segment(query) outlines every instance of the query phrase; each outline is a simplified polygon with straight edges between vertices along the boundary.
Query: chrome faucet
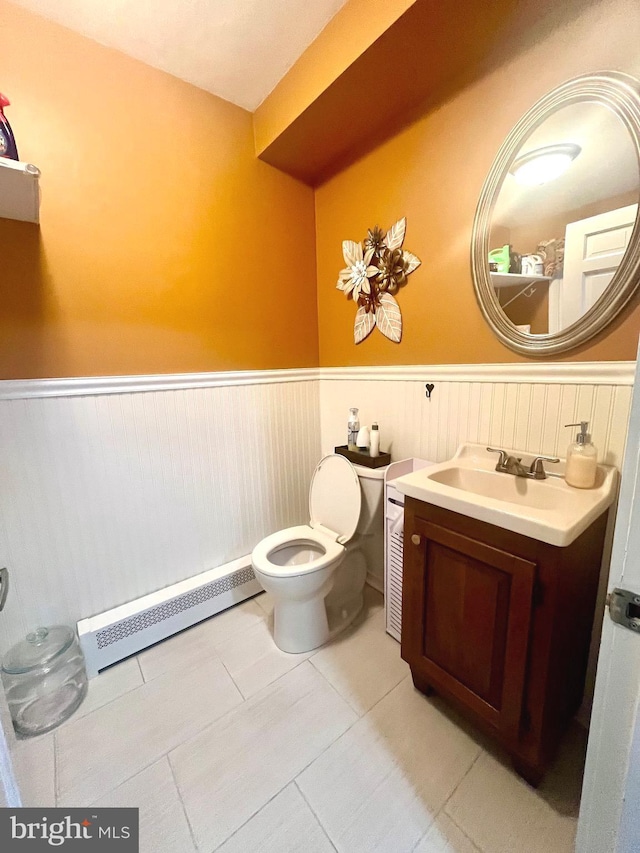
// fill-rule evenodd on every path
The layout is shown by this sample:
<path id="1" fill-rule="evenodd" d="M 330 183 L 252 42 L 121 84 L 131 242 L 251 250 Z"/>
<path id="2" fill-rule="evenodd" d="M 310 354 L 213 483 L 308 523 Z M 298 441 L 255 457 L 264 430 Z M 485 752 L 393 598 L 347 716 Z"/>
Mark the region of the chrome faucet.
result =
<path id="1" fill-rule="evenodd" d="M 508 454 L 505 450 L 487 447 L 487 451 L 494 452 L 499 454 L 499 458 L 495 468 L 496 472 L 507 473 L 519 477 L 538 480 L 546 479 L 547 473 L 544 468 L 543 462 L 559 463 L 560 459 L 556 457 L 542 456 L 536 456 L 532 462 L 529 468 L 523 465 L 521 459 Z"/>

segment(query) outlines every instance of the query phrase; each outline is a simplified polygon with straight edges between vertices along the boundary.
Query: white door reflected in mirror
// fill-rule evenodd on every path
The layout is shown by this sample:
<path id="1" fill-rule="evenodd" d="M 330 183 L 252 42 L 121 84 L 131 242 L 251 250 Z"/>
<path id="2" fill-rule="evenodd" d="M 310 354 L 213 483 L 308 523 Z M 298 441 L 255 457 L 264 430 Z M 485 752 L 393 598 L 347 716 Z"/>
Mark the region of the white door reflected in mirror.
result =
<path id="1" fill-rule="evenodd" d="M 549 332 L 556 332 L 571 325 L 596 304 L 609 285 L 627 249 L 637 216 L 638 204 L 633 204 L 568 224 L 565 233 L 565 252 L 562 279 L 551 281 L 549 291 Z"/>

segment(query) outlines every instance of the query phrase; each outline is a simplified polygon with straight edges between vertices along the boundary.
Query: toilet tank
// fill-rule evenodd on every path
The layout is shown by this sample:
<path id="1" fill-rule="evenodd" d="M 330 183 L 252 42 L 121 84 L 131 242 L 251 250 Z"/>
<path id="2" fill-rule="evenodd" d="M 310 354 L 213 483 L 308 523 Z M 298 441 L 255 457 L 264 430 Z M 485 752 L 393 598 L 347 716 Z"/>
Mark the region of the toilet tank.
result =
<path id="1" fill-rule="evenodd" d="M 361 536 L 376 531 L 376 527 L 383 531 L 384 489 L 384 477 L 388 466 L 372 469 L 355 464 L 353 466 L 359 478 L 362 496 L 362 508 L 356 532 Z"/>

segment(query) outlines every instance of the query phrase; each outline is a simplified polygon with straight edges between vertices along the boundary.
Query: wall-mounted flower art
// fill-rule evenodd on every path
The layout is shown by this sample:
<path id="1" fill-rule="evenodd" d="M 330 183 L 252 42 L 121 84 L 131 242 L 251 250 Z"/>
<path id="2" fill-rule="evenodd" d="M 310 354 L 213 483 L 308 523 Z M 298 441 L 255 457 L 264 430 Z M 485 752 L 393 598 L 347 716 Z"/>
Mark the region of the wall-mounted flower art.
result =
<path id="1" fill-rule="evenodd" d="M 340 272 L 337 287 L 358 304 L 354 328 L 354 339 L 356 344 L 362 342 L 376 327 L 391 341 L 399 343 L 402 336 L 402 318 L 399 305 L 393 295 L 407 281 L 407 276 L 422 263 L 414 254 L 402 249 L 406 228 L 406 218 L 402 218 L 385 233 L 378 225 L 369 230 L 363 244 L 348 240 L 343 241 L 342 247 L 346 267 Z"/>

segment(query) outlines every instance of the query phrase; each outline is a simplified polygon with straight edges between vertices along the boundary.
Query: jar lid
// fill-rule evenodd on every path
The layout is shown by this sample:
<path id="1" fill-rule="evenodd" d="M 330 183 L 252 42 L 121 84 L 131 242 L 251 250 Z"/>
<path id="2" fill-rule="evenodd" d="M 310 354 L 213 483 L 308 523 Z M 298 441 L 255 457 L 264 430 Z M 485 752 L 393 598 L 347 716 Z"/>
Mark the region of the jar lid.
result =
<path id="1" fill-rule="evenodd" d="M 26 636 L 26 639 L 12 647 L 3 658 L 2 665 L 2 671 L 11 674 L 23 674 L 36 669 L 44 667 L 61 654 L 67 650 L 74 641 L 75 635 L 72 629 L 66 626 L 59 625 L 48 628 L 41 627 Z"/>

